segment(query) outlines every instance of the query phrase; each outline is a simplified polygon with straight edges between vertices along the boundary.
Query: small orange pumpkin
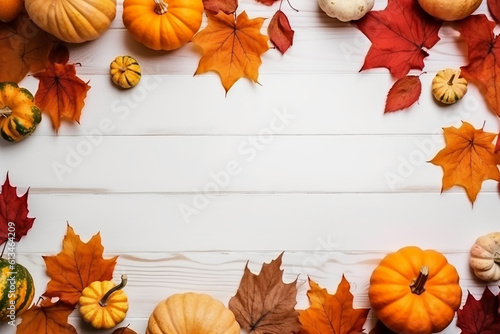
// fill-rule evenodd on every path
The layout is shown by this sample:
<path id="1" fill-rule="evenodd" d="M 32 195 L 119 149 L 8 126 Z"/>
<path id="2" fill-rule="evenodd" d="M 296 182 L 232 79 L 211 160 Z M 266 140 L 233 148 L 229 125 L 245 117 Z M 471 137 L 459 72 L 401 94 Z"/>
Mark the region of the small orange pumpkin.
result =
<path id="1" fill-rule="evenodd" d="M 381 322 L 385 324 L 390 330 L 397 333 L 414 334 L 427 334 L 440 332 L 450 324 L 461 303 L 462 290 L 459 284 L 459 276 L 454 266 L 449 263 L 444 255 L 434 250 L 423 250 L 414 246 L 409 246 L 387 255 L 373 272 L 370 279 L 369 298 L 372 308 Z"/>
<path id="2" fill-rule="evenodd" d="M 7 22 L 13 21 L 13 20 L 17 18 L 24 8 L 24 0 L 1 0 L 0 3 L 0 21 Z"/>
<path id="3" fill-rule="evenodd" d="M 202 0 L 125 0 L 123 4 L 123 23 L 135 40 L 154 50 L 173 50 L 179 48 L 191 40 L 194 35 L 199 29 L 201 25 L 204 8 Z"/>

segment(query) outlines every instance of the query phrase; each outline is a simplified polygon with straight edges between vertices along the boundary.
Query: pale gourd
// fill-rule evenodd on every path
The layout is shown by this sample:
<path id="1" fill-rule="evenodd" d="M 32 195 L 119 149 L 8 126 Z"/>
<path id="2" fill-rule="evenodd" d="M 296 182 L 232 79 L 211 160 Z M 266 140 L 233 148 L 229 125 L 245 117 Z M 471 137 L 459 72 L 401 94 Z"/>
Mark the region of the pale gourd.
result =
<path id="1" fill-rule="evenodd" d="M 343 22 L 347 22 L 360 19 L 368 12 L 373 8 L 374 4 L 374 0 L 318 0 L 318 4 L 321 9 L 329 16 Z"/>
<path id="2" fill-rule="evenodd" d="M 490 282 L 495 282 L 500 280 L 500 232 L 492 232 L 478 238 L 475 242 L 470 251 L 470 256 L 469 263 L 475 274 L 479 279 Z"/>

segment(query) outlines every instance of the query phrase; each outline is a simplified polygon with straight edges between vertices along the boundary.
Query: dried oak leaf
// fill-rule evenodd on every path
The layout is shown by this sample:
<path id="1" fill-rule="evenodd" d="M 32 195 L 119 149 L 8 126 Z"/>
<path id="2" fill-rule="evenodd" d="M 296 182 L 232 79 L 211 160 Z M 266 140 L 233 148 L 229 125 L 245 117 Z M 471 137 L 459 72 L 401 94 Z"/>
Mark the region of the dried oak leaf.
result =
<path id="1" fill-rule="evenodd" d="M 231 14 L 235 12 L 237 10 L 238 4 L 238 0 L 203 0 L 203 2 L 205 10 L 209 11 L 216 14 L 220 11 L 221 11 L 227 14 Z"/>
<path id="2" fill-rule="evenodd" d="M 47 285 L 47 290 L 43 295 L 47 297 L 57 297 L 64 302 L 73 305 L 77 303 L 82 291 L 92 282 L 97 281 L 111 280 L 113 272 L 116 262 L 117 256 L 107 259 L 102 258 L 104 249 L 101 243 L 101 238 L 99 233 L 95 234 L 88 243 L 81 242 L 80 236 L 76 235 L 72 227 L 68 225 L 66 234 L 63 240 L 62 251 L 55 256 L 43 256 L 47 269 L 47 273 L 50 279 Z"/>
<path id="3" fill-rule="evenodd" d="M 61 119 L 67 119 L 79 122 L 82 110 L 85 104 L 84 101 L 90 88 L 88 84 L 76 76 L 75 64 L 64 64 L 54 63 L 46 67 L 45 71 L 33 74 L 39 81 L 38 89 L 35 95 L 35 101 L 38 107 L 44 112 L 48 113 L 51 119 L 53 128 L 57 132 L 61 124 Z"/>
<path id="4" fill-rule="evenodd" d="M 499 302 L 499 296 L 495 296 L 489 289 L 487 286 L 485 289 L 480 300 L 476 300 L 469 291 L 464 307 L 457 311 L 457 326 L 462 330 L 461 334 L 489 334 L 500 333 L 500 315 L 498 310 Z"/>
<path id="5" fill-rule="evenodd" d="M 389 91 L 386 102 L 385 113 L 392 112 L 408 108 L 416 102 L 419 98 L 421 94 L 422 85 L 419 76 L 409 75 L 397 80 Z"/>
<path id="6" fill-rule="evenodd" d="M 310 303 L 309 308 L 300 312 L 299 319 L 302 325 L 301 334 L 341 334 L 362 333 L 364 324 L 368 315 L 369 309 L 353 309 L 353 296 L 350 291 L 350 285 L 343 275 L 336 292 L 334 295 L 329 294 L 326 289 L 320 287 L 319 285 L 309 278 L 309 282 L 310 288 L 307 293 Z"/>
<path id="7" fill-rule="evenodd" d="M 231 298 L 228 305 L 229 309 L 235 314 L 236 319 L 242 328 L 250 333 L 261 334 L 276 334 L 297 333 L 300 329 L 300 324 L 298 318 L 298 313 L 295 309 L 297 291 L 296 280 L 290 283 L 284 283 L 282 279 L 283 273 L 280 269 L 283 252 L 276 259 L 267 264 L 263 264 L 261 271 L 258 275 L 253 274 L 246 265 L 243 276 L 238 289 L 236 295 Z"/>
<path id="8" fill-rule="evenodd" d="M 464 19 L 459 21 L 458 28 L 467 45 L 468 53 L 468 64 L 461 67 L 461 76 L 478 87 L 485 99 L 489 107 L 496 115 L 500 116 L 500 94 L 499 90 L 500 84 L 500 61 L 498 61 L 500 54 L 500 40 L 494 34 L 493 29 L 497 26 L 495 22 L 489 20 L 483 13 L 479 15 L 472 15 Z"/>
<path id="9" fill-rule="evenodd" d="M 370 11 L 363 18 L 356 22 L 357 27 L 368 37 L 372 44 L 366 56 L 361 70 L 382 67 L 387 68 L 394 77 L 400 78 L 408 74 L 411 69 L 423 70 L 424 64 L 423 59 L 428 56 L 427 50 L 433 47 L 440 39 L 438 35 L 442 22 L 435 19 L 423 11 L 416 0 L 389 0 L 386 9 L 379 11 Z"/>
<path id="10" fill-rule="evenodd" d="M 279 9 L 274 15 L 271 20 L 268 27 L 268 34 L 271 41 L 283 55 L 293 43 L 294 32 L 291 27 L 288 19 L 284 12 Z"/>
<path id="11" fill-rule="evenodd" d="M 442 181 L 442 192 L 456 185 L 465 188 L 469 199 L 473 204 L 479 192 L 483 181 L 489 179 L 500 181 L 500 173 L 497 164 L 495 153 L 495 147 L 493 143 L 496 134 L 485 132 L 481 129 L 476 129 L 470 124 L 466 122 L 462 122 L 461 128 L 449 127 L 443 129 L 446 145 L 430 162 L 443 168 L 444 173 Z"/>
<path id="12" fill-rule="evenodd" d="M 22 14 L 15 21 L 8 23 L 0 22 L 0 82 L 9 81 L 19 83 L 29 73 L 34 73 L 43 70 L 49 63 L 48 56 L 53 45 L 53 41 L 47 33 L 37 27 L 26 14 Z"/>
<path id="13" fill-rule="evenodd" d="M 35 305 L 22 314 L 22 322 L 17 327 L 16 334 L 76 334 L 77 332 L 73 326 L 68 323 L 68 316 L 74 311 L 74 306 L 66 304 L 60 301 L 53 304 L 49 298 L 47 299 L 42 299 L 39 306 Z"/>
<path id="14" fill-rule="evenodd" d="M 28 218 L 29 211 L 27 202 L 29 189 L 20 197 L 17 196 L 17 187 L 11 186 L 8 175 L 7 173 L 6 179 L 2 187 L 0 195 L 0 245 L 6 242 L 12 236 L 14 241 L 19 241 L 24 236 L 25 236 L 34 223 L 35 218 Z M 14 232 L 12 232 L 12 228 L 8 223 L 14 223 Z M 15 235 L 9 234 L 9 231 L 14 234 Z"/>
<path id="15" fill-rule="evenodd" d="M 495 0 L 487 0 L 487 5 L 490 13 L 493 18 L 496 22 L 500 22 L 500 5 L 499 1 Z"/>
<path id="16" fill-rule="evenodd" d="M 205 73 L 209 71 L 214 71 L 219 74 L 223 85 L 227 93 L 234 83 L 242 77 L 246 77 L 257 83 L 258 78 L 258 69 L 262 62 L 260 56 L 269 49 L 268 42 L 268 37 L 259 32 L 265 19 L 261 18 L 249 19 L 247 14 L 244 11 L 236 17 L 219 11 L 216 15 L 207 12 L 208 20 L 208 26 L 196 34 L 192 41 L 197 45 L 201 47 L 203 51 L 203 55 L 199 62 L 195 75 Z"/>

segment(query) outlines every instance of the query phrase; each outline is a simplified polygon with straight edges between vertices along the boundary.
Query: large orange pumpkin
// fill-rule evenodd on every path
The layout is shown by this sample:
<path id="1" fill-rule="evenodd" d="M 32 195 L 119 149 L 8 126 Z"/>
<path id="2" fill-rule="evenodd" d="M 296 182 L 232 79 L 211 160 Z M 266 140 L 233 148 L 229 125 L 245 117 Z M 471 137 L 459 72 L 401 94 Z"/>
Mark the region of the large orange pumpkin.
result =
<path id="1" fill-rule="evenodd" d="M 173 50 L 179 48 L 191 40 L 194 35 L 199 29 L 201 25 L 203 12 L 204 8 L 202 0 L 125 0 L 123 4 L 123 23 L 127 29 L 135 39 L 149 48 L 156 50 Z"/>
<path id="2" fill-rule="evenodd" d="M 450 324 L 454 317 L 456 311 L 461 304 L 462 289 L 459 285 L 459 276 L 456 270 L 447 260 L 444 255 L 434 250 L 423 250 L 414 246 L 409 246 L 387 255 L 373 272 L 370 279 L 369 297 L 372 308 L 380 320 L 393 332 L 409 334 L 427 334 L 440 332 Z"/>
<path id="3" fill-rule="evenodd" d="M 26 10 L 32 20 L 42 29 L 62 40 L 66 42 L 75 43 L 80 43 L 96 39 L 105 31 L 108 29 L 116 14 L 116 0 L 25 0 L 25 4 Z"/>

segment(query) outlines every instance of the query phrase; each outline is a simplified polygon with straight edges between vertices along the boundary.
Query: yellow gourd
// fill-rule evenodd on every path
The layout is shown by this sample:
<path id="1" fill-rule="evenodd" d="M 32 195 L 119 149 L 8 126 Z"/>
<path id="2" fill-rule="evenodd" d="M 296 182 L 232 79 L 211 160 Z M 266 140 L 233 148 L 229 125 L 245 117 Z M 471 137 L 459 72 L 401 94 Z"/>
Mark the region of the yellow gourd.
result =
<path id="1" fill-rule="evenodd" d="M 183 334 L 187 333 L 194 334 L 240 334 L 240 325 L 236 322 L 234 314 L 219 301 L 208 295 L 197 293 L 189 292 L 181 294 L 175 294 L 160 302 L 153 311 L 149 319 L 146 334 Z"/>
<path id="2" fill-rule="evenodd" d="M 460 77 L 460 70 L 448 68 L 443 70 L 438 71 L 436 75 L 432 81 L 432 93 L 436 100 L 446 104 L 452 104 L 456 102 L 462 98 L 466 93 L 468 84 L 466 79 Z"/>
<path id="3" fill-rule="evenodd" d="M 141 78 L 141 69 L 137 61 L 133 57 L 129 56 L 118 56 L 110 65 L 110 73 L 112 81 L 117 85 L 123 88 L 127 89 L 136 86 L 139 82 Z"/>
<path id="4" fill-rule="evenodd" d="M 127 279 L 127 275 L 121 275 L 121 283 L 117 285 L 111 281 L 96 281 L 92 283 L 82 291 L 82 295 L 79 299 L 79 311 L 85 321 L 91 324 L 93 328 L 102 329 L 110 329 L 125 319 L 128 308 L 128 297 L 122 289 L 126 285 Z"/>

